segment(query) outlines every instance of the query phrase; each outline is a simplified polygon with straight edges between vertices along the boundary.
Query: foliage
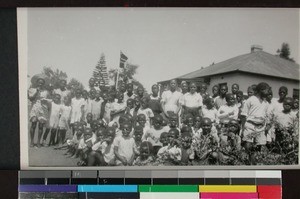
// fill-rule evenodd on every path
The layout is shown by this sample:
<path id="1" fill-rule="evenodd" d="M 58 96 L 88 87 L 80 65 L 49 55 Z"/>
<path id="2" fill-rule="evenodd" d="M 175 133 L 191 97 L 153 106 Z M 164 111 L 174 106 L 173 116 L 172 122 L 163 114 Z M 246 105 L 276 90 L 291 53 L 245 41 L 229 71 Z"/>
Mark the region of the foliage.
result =
<path id="1" fill-rule="evenodd" d="M 105 56 L 104 53 L 102 53 L 100 59 L 97 64 L 93 72 L 92 78 L 93 77 L 94 77 L 96 81 L 96 85 L 94 86 L 107 86 L 108 84 L 108 76 L 107 72 Z"/>
<path id="2" fill-rule="evenodd" d="M 277 50 L 277 54 L 282 58 L 290 61 L 295 62 L 293 58 L 290 58 L 290 48 L 288 43 L 282 43 L 281 49 L 279 49 Z"/>
<path id="3" fill-rule="evenodd" d="M 137 74 L 137 70 L 139 67 L 138 65 L 134 65 L 134 64 L 127 63 L 125 68 L 123 69 L 119 69 L 119 80 L 118 84 L 122 82 L 127 83 L 132 82 L 134 86 L 134 88 L 141 87 L 145 90 L 144 86 L 137 80 L 134 77 L 135 74 Z M 113 76 L 116 80 L 118 72 L 118 69 L 113 69 L 109 70 L 109 76 Z"/>
<path id="4" fill-rule="evenodd" d="M 74 78 L 73 77 L 67 85 L 67 87 L 70 91 L 71 90 L 72 95 L 74 95 L 75 91 L 75 90 L 80 89 L 80 90 L 84 90 L 84 88 L 83 84 L 76 79 Z"/>
<path id="5" fill-rule="evenodd" d="M 47 91 L 48 90 L 55 89 L 59 87 L 60 80 L 64 79 L 66 80 L 68 76 L 67 75 L 65 72 L 58 70 L 59 69 L 54 70 L 50 67 L 44 67 L 43 70 L 42 74 L 44 74 L 47 78 L 48 76 L 50 83 L 49 81 L 49 85 L 46 86 Z"/>

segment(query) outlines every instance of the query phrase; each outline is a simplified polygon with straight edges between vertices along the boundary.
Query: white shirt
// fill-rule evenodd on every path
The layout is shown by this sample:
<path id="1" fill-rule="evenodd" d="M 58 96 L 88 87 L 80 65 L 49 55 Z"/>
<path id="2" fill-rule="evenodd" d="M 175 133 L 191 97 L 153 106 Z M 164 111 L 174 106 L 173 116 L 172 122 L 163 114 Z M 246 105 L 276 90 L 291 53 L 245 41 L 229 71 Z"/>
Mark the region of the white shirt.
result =
<path id="1" fill-rule="evenodd" d="M 180 107 L 179 100 L 182 95 L 183 94 L 177 91 L 171 92 L 169 89 L 168 91 L 164 91 L 162 94 L 162 100 L 161 98 L 162 106 L 162 107 L 165 113 L 167 114 L 168 111 L 172 111 L 177 114 L 179 110 Z"/>
<path id="2" fill-rule="evenodd" d="M 254 120 L 258 119 L 261 120 L 265 120 L 267 115 L 268 103 L 266 101 L 259 98 L 255 96 L 252 96 L 246 100 L 243 108 L 241 114 L 242 115 L 246 116 L 246 119 L 249 120 Z"/>
<path id="3" fill-rule="evenodd" d="M 182 105 L 186 105 L 184 106 L 191 108 L 195 108 L 202 107 L 203 103 L 202 104 L 203 99 L 202 101 L 202 96 L 198 93 L 196 93 L 196 92 L 192 94 L 189 92 L 185 94 L 184 95 Z"/>

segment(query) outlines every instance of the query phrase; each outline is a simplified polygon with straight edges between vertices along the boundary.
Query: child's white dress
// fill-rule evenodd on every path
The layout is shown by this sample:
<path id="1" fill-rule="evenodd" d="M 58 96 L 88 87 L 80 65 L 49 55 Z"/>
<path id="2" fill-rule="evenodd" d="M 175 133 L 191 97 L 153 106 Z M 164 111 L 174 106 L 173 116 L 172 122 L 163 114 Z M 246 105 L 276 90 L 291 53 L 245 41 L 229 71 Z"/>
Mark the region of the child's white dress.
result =
<path id="1" fill-rule="evenodd" d="M 51 110 L 49 122 L 49 127 L 52 128 L 57 128 L 59 124 L 59 121 L 61 109 L 62 105 L 61 104 L 57 104 L 53 102 L 51 102 Z"/>
<path id="2" fill-rule="evenodd" d="M 79 122 L 81 120 L 82 114 L 82 106 L 83 108 L 85 104 L 85 100 L 82 98 L 78 99 L 74 98 L 72 98 L 71 105 L 72 109 L 71 114 L 71 119 L 70 123 L 73 124 L 71 123 Z"/>
<path id="3" fill-rule="evenodd" d="M 70 118 L 71 110 L 71 106 L 67 106 L 63 105 L 61 107 L 61 115 L 59 121 L 59 125 L 58 125 L 60 129 L 67 129 L 69 127 L 68 122 Z"/>

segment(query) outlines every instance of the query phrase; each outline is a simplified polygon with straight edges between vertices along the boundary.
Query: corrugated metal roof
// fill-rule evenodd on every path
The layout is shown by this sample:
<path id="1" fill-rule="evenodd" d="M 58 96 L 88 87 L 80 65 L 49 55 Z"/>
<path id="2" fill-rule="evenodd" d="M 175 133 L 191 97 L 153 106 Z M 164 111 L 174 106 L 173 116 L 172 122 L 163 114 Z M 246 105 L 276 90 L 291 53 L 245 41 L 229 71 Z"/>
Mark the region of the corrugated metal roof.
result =
<path id="1" fill-rule="evenodd" d="M 178 77 L 180 79 L 189 79 L 198 77 L 202 77 L 225 73 L 237 71 L 241 71 L 246 72 L 271 76 L 295 80 L 299 80 L 299 64 L 289 61 L 274 55 L 272 55 L 263 51 L 258 51 L 238 56 L 224 61 L 195 71 Z"/>

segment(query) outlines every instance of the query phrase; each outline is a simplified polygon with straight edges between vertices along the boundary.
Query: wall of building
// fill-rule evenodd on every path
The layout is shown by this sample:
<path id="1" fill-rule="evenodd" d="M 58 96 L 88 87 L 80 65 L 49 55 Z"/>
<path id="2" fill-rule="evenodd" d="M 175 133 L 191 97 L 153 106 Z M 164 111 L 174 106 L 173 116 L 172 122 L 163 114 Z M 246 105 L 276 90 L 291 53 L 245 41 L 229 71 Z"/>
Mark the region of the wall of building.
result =
<path id="1" fill-rule="evenodd" d="M 210 83 L 208 87 L 208 91 L 211 95 L 212 89 L 212 87 L 217 84 L 226 83 L 229 89 L 229 92 L 231 92 L 231 86 L 235 83 L 239 84 L 241 90 L 245 93 L 247 93 L 247 87 L 253 84 L 257 84 L 260 82 L 265 82 L 269 84 L 272 88 L 273 92 L 273 96 L 277 98 L 278 96 L 278 91 L 281 86 L 286 86 L 288 89 L 288 96 L 293 96 L 293 89 L 299 89 L 299 82 L 291 80 L 286 80 L 278 78 L 257 75 L 242 73 L 237 73 L 239 72 L 235 73 L 231 73 L 220 75 L 212 76 L 210 79 Z"/>

